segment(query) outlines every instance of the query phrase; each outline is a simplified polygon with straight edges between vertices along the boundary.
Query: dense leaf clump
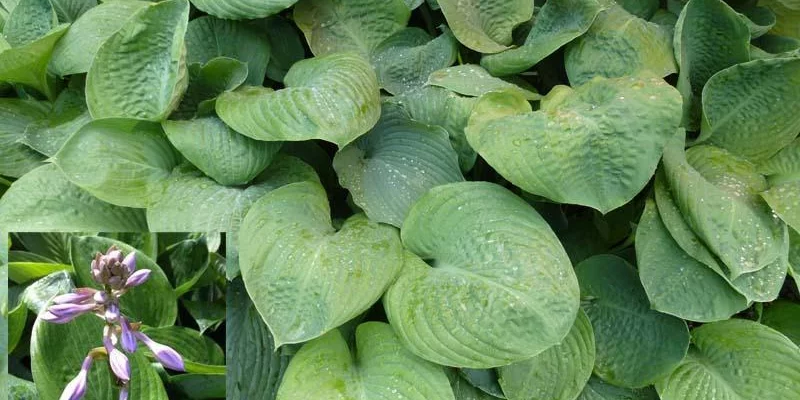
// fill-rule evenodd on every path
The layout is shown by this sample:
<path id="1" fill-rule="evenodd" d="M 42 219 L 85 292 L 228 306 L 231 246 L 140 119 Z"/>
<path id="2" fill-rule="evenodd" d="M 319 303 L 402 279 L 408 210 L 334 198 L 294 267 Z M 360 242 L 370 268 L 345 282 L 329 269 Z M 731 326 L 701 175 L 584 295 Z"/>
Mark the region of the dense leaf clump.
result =
<path id="1" fill-rule="evenodd" d="M 417 399 L 421 400 L 728 399 L 800 400 L 800 277 L 800 2 L 793 0 L 373 0 L 0 0 L 0 227 L 12 231 L 181 231 L 228 232 L 227 398 L 237 399 Z M 153 306 L 146 317 L 156 326 L 172 323 L 176 311 Z"/>

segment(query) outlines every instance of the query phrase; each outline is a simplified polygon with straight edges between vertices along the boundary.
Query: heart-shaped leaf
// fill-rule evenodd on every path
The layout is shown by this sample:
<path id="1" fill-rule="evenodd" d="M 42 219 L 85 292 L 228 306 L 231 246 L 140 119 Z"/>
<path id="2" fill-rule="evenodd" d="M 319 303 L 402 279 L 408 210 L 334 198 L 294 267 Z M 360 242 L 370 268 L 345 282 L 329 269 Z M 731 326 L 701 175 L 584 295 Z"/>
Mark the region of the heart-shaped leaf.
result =
<path id="1" fill-rule="evenodd" d="M 575 269 L 580 285 L 582 298 L 588 298 L 588 302 L 583 308 L 591 321 L 595 332 L 596 354 L 594 372 L 606 381 L 623 387 L 638 388 L 651 384 L 674 369 L 686 354 L 689 343 L 689 334 L 686 323 L 681 319 L 650 309 L 650 304 L 633 267 L 621 258 L 611 255 L 597 255 L 582 261 Z M 625 342 L 625 346 L 618 345 Z"/>
<path id="2" fill-rule="evenodd" d="M 271 142 L 257 141 L 233 131 L 216 117 L 207 117 L 185 121 L 164 121 L 162 125 L 168 138 L 177 149 L 191 162 L 207 175 L 213 178 L 222 185 L 235 185 L 246 184 L 261 173 L 270 163 L 281 147 L 281 142 Z"/>
<path id="3" fill-rule="evenodd" d="M 372 128 L 378 120 L 380 112 L 380 100 L 377 79 L 369 63 L 357 55 L 349 53 L 338 53 L 332 55 L 303 60 L 294 64 L 284 79 L 286 88 L 276 91 L 261 87 L 250 87 L 223 94 L 217 100 L 216 111 L 225 123 L 238 132 L 255 139 L 269 141 L 299 141 L 313 139 L 324 139 L 342 147 Z"/>
<path id="4" fill-rule="evenodd" d="M 295 4 L 298 0 L 191 0 L 192 4 L 200 10 L 214 16 L 219 18 L 239 20 L 240 19 L 257 19 L 276 14 L 285 9 Z"/>
<path id="5" fill-rule="evenodd" d="M 163 271 L 153 260 L 134 248 L 122 242 L 107 238 L 92 236 L 72 237 L 71 246 L 71 261 L 75 271 L 77 286 L 100 288 L 99 284 L 95 282 L 91 275 L 90 264 L 97 252 L 105 253 L 113 244 L 125 254 L 136 251 L 136 269 L 148 269 L 152 272 L 146 282 L 132 289 L 120 298 L 120 310 L 134 321 L 140 321 L 149 326 L 168 326 L 174 324 L 177 313 L 177 303 L 173 289 Z"/>
<path id="6" fill-rule="evenodd" d="M 800 399 L 800 349 L 786 337 L 772 329 L 753 321 L 738 319 L 733 319 L 704 325 L 692 331 L 692 347 L 684 360 L 670 375 L 656 385 L 662 400 L 704 400 L 720 396 L 731 399 L 780 399 L 793 400 Z"/>
<path id="7" fill-rule="evenodd" d="M 579 311 L 575 323 L 563 341 L 531 359 L 499 368 L 498 371 L 500 384 L 507 399 L 512 400 L 574 400 L 586 384 L 591 375 L 595 359 L 595 350 L 594 335 L 591 323 L 583 311 Z"/>
<path id="8" fill-rule="evenodd" d="M 368 322 L 358 326 L 356 330 L 356 348 L 351 352 L 341 333 L 336 330 L 304 345 L 290 361 L 277 395 L 276 400 L 303 400 L 311 398 L 337 398 L 343 400 L 363 400 L 397 398 L 413 400 L 455 400 L 443 368 L 421 359 L 405 349 L 389 325 L 381 322 Z"/>
<path id="9" fill-rule="evenodd" d="M 411 12 L 403 0 L 301 0 L 294 9 L 294 21 L 303 32 L 311 50 L 317 57 L 338 52 L 354 52 L 366 57 L 383 41 L 406 26 Z"/>
<path id="10" fill-rule="evenodd" d="M 69 27 L 62 24 L 55 28 L 44 36 L 32 42 L 20 47 L 3 46 L 4 41 L 0 39 L 0 81 L 12 82 L 30 86 L 42 93 L 50 99 L 54 99 L 56 95 L 55 78 L 48 73 L 47 66 L 56 44 Z"/>
<path id="11" fill-rule="evenodd" d="M 72 24 L 67 32 L 54 48 L 49 67 L 52 72 L 60 76 L 83 73 L 87 73 L 98 50 L 105 41 L 121 28 L 138 12 L 152 3 L 146 1 L 132 0 L 122 0 L 102 3 L 90 9 Z"/>
<path id="12" fill-rule="evenodd" d="M 402 247 L 397 233 L 394 228 L 370 221 L 361 213 L 346 220 L 338 231 L 332 227 L 327 195 L 321 185 L 315 182 L 301 182 L 287 185 L 272 191 L 253 204 L 244 219 L 239 236 L 241 274 L 256 307 L 272 332 L 277 347 L 289 343 L 300 343 L 320 336 L 358 315 L 379 299 L 402 267 Z"/>
<path id="13" fill-rule="evenodd" d="M 640 278 L 652 308 L 658 311 L 692 321 L 709 322 L 727 319 L 748 307 L 749 303 L 747 299 L 733 289 L 725 279 L 710 268 L 683 251 L 675 241 L 661 220 L 655 202 L 648 200 L 636 231 L 636 253 Z"/>
<path id="14" fill-rule="evenodd" d="M 181 159 L 172 147 L 158 124 L 140 120 L 112 118 L 92 121 L 70 137 L 53 159 L 69 180 L 102 200 L 113 204 L 131 207 L 144 207 L 149 203 L 157 200 L 164 189 L 164 183 Z"/>
<path id="15" fill-rule="evenodd" d="M 86 98 L 89 110 L 93 118 L 133 118 L 156 121 L 164 120 L 177 105 L 188 83 L 185 59 L 184 37 L 187 29 L 189 10 L 189 0 L 167 0 L 150 5 L 138 12 L 104 42 L 97 51 L 86 78 Z"/>
<path id="16" fill-rule="evenodd" d="M 560 342 L 571 329 L 578 307 L 578 287 L 568 258 L 557 238 L 546 223 L 531 206 L 500 186 L 483 182 L 462 182 L 435 187 L 414 204 L 403 225 L 402 236 L 405 247 L 419 256 L 407 254 L 401 275 L 384 296 L 384 305 L 388 318 L 403 342 L 411 351 L 428 360 L 445 365 L 475 368 L 489 368 L 527 359 Z"/>
<path id="17" fill-rule="evenodd" d="M 611 79 L 597 78 L 575 89 L 559 86 L 545 98 L 539 111 L 530 112 L 530 106 L 521 98 L 512 98 L 506 93 L 488 93 L 476 104 L 466 131 L 469 142 L 478 153 L 503 176 L 524 190 L 558 202 L 585 205 L 606 213 L 630 201 L 649 181 L 655 170 L 664 145 L 674 134 L 679 122 L 680 99 L 678 92 L 661 79 L 632 77 Z"/>
<path id="18" fill-rule="evenodd" d="M 413 203 L 431 188 L 440 185 L 464 180 L 458 165 L 458 157 L 452 148 L 446 131 L 440 127 L 423 124 L 410 119 L 405 112 L 396 105 L 385 104 L 380 121 L 371 131 L 337 153 L 333 161 L 341 185 L 349 190 L 355 203 L 361 207 L 370 219 L 400 227 Z"/>
<path id="19" fill-rule="evenodd" d="M 20 177 L 42 164 L 45 157 L 24 144 L 20 142 L 28 125 L 46 118 L 49 108 L 48 103 L 25 100 L 1 98 L 0 103 L 0 139 L 0 175 L 12 177 Z"/>
<path id="20" fill-rule="evenodd" d="M 534 3 L 524 0 L 439 0 L 439 4 L 450 28 L 461 43 L 473 50 L 483 53 L 496 53 L 508 49 L 512 42 L 512 31 L 519 25 L 533 18 Z"/>
<path id="21" fill-rule="evenodd" d="M 515 74 L 526 70 L 556 51 L 557 49 L 587 32 L 597 16 L 604 7 L 596 0 L 553 0 L 545 3 L 533 19 L 533 26 L 522 46 L 506 50 L 502 52 L 483 56 L 480 64 L 493 75 L 499 76 Z"/>
<path id="22" fill-rule="evenodd" d="M 800 114 L 792 111 L 800 108 L 800 91 L 794 89 L 800 82 L 800 58 L 780 58 L 768 60 L 757 60 L 736 65 L 721 71 L 709 79 L 702 91 L 703 120 L 701 137 L 707 137 L 710 143 L 753 161 L 759 161 L 771 157 L 794 140 L 800 130 Z"/>
<path id="23" fill-rule="evenodd" d="M 71 183 L 55 165 L 47 164 L 34 170 L 15 181 L 0 200 L 0 226 L 10 231 L 148 231 L 147 225 L 145 221 L 144 210 L 117 206 L 101 201 L 86 191 Z"/>

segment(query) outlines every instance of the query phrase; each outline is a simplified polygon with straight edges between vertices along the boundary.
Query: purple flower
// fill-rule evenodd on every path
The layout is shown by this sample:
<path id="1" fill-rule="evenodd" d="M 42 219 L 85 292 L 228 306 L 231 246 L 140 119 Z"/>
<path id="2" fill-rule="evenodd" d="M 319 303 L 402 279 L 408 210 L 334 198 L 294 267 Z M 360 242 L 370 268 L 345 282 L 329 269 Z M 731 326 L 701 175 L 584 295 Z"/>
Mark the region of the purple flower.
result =
<path id="1" fill-rule="evenodd" d="M 66 323 L 81 315 L 97 308 L 97 304 L 93 303 L 81 304 L 71 304 L 73 303 L 57 304 L 52 305 L 39 317 L 42 319 L 49 322 L 58 323 Z"/>
<path id="2" fill-rule="evenodd" d="M 135 271 L 136 267 L 136 260 L 135 251 L 133 251 L 126 256 L 122 262 L 122 264 L 127 270 L 128 274 L 132 274 Z"/>
<path id="3" fill-rule="evenodd" d="M 125 284 L 125 288 L 129 288 L 134 287 L 140 285 L 146 281 L 149 277 L 151 270 L 147 269 L 142 269 L 132 273 L 127 279 Z"/>
<path id="4" fill-rule="evenodd" d="M 125 386 L 120 389 L 120 391 L 119 400 L 127 400 L 128 398 L 128 388 L 129 387 Z"/>
<path id="5" fill-rule="evenodd" d="M 48 311 L 46 311 L 40 314 L 39 318 L 43 320 L 51 323 L 62 324 L 67 323 L 73 320 L 75 316 L 64 317 L 60 317 L 55 315 Z"/>
<path id="6" fill-rule="evenodd" d="M 130 326 L 129 322 L 126 317 L 121 317 L 120 321 L 121 331 L 121 337 L 122 347 L 126 352 L 131 353 L 135 352 L 137 347 L 137 341 Z"/>
<path id="7" fill-rule="evenodd" d="M 74 379 L 68 383 L 61 395 L 59 400 L 78 400 L 84 397 L 87 387 L 87 378 L 88 372 L 91 367 L 93 360 L 92 356 L 88 355 L 84 360 L 80 371 Z"/>
<path id="8" fill-rule="evenodd" d="M 52 300 L 54 304 L 64 304 L 68 303 L 79 304 L 87 300 L 92 298 L 96 293 L 102 293 L 100 292 L 96 292 L 94 289 L 84 290 L 88 288 L 83 288 L 73 291 L 75 292 L 63 294 L 55 297 Z"/>
<path id="9" fill-rule="evenodd" d="M 114 343 L 116 338 L 113 333 L 104 337 L 103 341 L 109 358 L 109 363 L 113 373 L 121 380 L 126 382 L 130 380 L 130 364 L 128 359 L 121 351 L 114 347 Z"/>
<path id="10" fill-rule="evenodd" d="M 182 357 L 173 349 L 168 346 L 155 342 L 143 333 L 137 331 L 133 334 L 150 349 L 156 359 L 165 367 L 177 371 L 185 371 L 184 363 Z"/>
<path id="11" fill-rule="evenodd" d="M 117 321 L 120 315 L 120 313 L 119 306 L 115 303 L 111 303 L 106 309 L 105 314 L 105 318 L 107 322 L 113 323 Z"/>

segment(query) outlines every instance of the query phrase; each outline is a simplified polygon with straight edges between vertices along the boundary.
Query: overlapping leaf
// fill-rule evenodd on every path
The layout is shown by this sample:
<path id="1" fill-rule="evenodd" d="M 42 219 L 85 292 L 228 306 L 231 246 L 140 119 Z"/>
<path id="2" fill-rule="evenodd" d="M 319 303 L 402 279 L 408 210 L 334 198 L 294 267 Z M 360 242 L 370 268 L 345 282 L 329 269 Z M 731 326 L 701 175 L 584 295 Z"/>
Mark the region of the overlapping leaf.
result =
<path id="1" fill-rule="evenodd" d="M 487 1 L 471 0 L 440 0 L 439 4 L 450 28 L 461 43 L 473 50 L 483 53 L 496 53 L 508 49 L 512 42 L 512 30 L 521 24 L 531 19 L 533 15 L 534 7 L 533 2 L 522 0 L 491 0 Z"/>

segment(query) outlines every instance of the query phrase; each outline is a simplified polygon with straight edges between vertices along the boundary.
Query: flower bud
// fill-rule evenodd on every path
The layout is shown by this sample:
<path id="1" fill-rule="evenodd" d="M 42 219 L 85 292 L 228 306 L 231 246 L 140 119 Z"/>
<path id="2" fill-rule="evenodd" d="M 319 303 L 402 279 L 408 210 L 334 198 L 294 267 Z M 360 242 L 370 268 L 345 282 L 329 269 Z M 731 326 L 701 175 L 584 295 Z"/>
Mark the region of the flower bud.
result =
<path id="1" fill-rule="evenodd" d="M 156 359 L 165 367 L 177 371 L 185 371 L 184 363 L 182 357 L 173 349 L 168 346 L 155 342 L 143 333 L 137 331 L 133 334 L 150 349 Z"/>
<path id="2" fill-rule="evenodd" d="M 111 336 L 114 335 L 109 333 L 103 340 L 109 359 L 109 364 L 114 375 L 121 380 L 126 382 L 130 380 L 130 364 L 128 359 L 121 351 L 114 347 Z"/>
<path id="3" fill-rule="evenodd" d="M 83 290 L 79 292 L 77 291 L 60 295 L 53 298 L 52 302 L 55 304 L 64 304 L 69 303 L 78 304 L 82 302 L 91 298 L 96 293 Z"/>
<path id="4" fill-rule="evenodd" d="M 50 306 L 45 314 L 48 312 L 57 318 L 65 318 L 70 320 L 75 318 L 78 316 L 93 310 L 98 306 L 93 302 L 92 303 L 82 304 L 74 304 L 70 303 L 62 304 L 55 304 Z M 43 319 L 47 320 L 53 318 L 49 315 L 43 315 Z"/>
<path id="5" fill-rule="evenodd" d="M 120 312 L 119 307 L 116 303 L 111 303 L 106 309 L 105 314 L 105 318 L 107 322 L 114 323 L 118 320 L 120 316 Z"/>
<path id="6" fill-rule="evenodd" d="M 132 274 L 135 271 L 136 267 L 136 260 L 135 251 L 133 251 L 127 255 L 122 262 L 123 266 L 126 267 L 128 274 Z"/>
<path id="7" fill-rule="evenodd" d="M 121 333 L 121 337 L 122 347 L 126 352 L 131 353 L 135 352 L 137 347 L 137 341 L 130 326 L 129 321 L 124 317 L 120 318 Z"/>
<path id="8" fill-rule="evenodd" d="M 74 379 L 68 383 L 58 400 L 78 400 L 84 397 L 87 387 L 87 376 L 93 361 L 92 355 L 88 355 L 84 360 L 80 371 Z"/>
<path id="9" fill-rule="evenodd" d="M 151 270 L 147 269 L 143 269 L 133 272 L 128 278 L 125 284 L 125 287 L 128 288 L 134 287 L 140 285 L 146 281 L 151 273 Z"/>
<path id="10" fill-rule="evenodd" d="M 129 387 L 125 386 L 120 389 L 120 391 L 119 400 L 128 400 L 128 388 Z"/>

